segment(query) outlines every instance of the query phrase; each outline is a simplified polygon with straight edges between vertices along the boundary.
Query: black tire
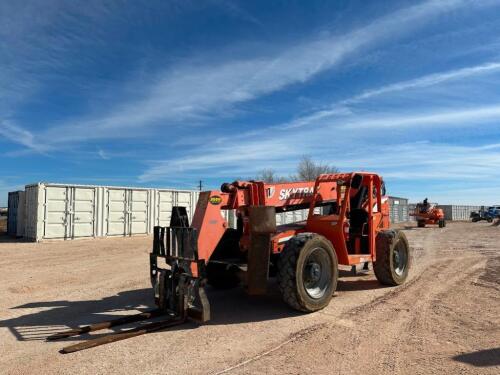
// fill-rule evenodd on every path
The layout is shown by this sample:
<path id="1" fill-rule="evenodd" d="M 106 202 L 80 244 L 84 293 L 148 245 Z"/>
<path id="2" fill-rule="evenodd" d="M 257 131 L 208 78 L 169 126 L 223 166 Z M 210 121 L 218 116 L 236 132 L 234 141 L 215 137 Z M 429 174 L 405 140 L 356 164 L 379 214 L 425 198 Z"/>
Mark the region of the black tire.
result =
<path id="1" fill-rule="evenodd" d="M 425 220 L 418 220 L 417 222 L 417 226 L 421 228 L 425 227 Z"/>
<path id="2" fill-rule="evenodd" d="M 439 220 L 439 223 L 438 221 L 439 228 L 443 228 L 445 226 L 444 221 L 445 220 Z"/>
<path id="3" fill-rule="evenodd" d="M 209 261 L 206 268 L 207 276 L 207 283 L 217 289 L 228 289 L 236 287 L 240 284 L 240 279 L 238 275 L 239 271 L 239 267 L 229 264 L 219 262 L 224 262 L 224 260 L 237 258 L 242 255 L 239 250 L 239 239 L 240 237 L 236 229 L 227 229 L 216 248 Z"/>
<path id="4" fill-rule="evenodd" d="M 488 223 L 492 223 L 493 221 L 493 219 L 492 218 L 488 218 L 487 221 Z"/>
<path id="5" fill-rule="evenodd" d="M 376 239 L 376 262 L 373 263 L 373 268 L 378 281 L 385 285 L 396 286 L 404 283 L 407 278 L 411 263 L 410 248 L 406 236 L 402 231 L 396 230 L 387 230 L 378 233 Z"/>
<path id="6" fill-rule="evenodd" d="M 292 238 L 286 243 L 285 247 L 278 260 L 278 283 L 284 301 L 293 309 L 304 312 L 313 312 L 322 309 L 328 305 L 337 287 L 338 273 L 338 260 L 332 245 L 326 238 L 320 235 L 308 233 L 303 233 Z"/>

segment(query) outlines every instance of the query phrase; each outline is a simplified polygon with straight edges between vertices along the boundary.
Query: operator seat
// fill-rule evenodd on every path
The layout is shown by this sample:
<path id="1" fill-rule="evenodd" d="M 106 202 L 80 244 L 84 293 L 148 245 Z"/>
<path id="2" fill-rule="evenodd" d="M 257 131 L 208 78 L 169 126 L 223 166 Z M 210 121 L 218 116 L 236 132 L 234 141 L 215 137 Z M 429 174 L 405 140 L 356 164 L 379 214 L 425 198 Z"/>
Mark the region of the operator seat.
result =
<path id="1" fill-rule="evenodd" d="M 359 190 L 350 200 L 349 224 L 350 224 L 349 230 L 350 238 L 349 242 L 350 252 L 355 254 L 356 245 L 356 241 L 359 241 L 360 251 L 362 253 L 368 253 L 369 250 L 368 245 L 368 212 L 361 207 L 367 196 L 367 186 L 362 186 Z"/>
<path id="2" fill-rule="evenodd" d="M 363 231 L 363 227 L 365 227 L 368 222 L 368 213 L 365 209 L 359 208 L 358 210 L 358 208 L 350 211 L 350 229 L 356 234 L 363 234 L 362 231 Z M 366 228 L 365 231 L 366 233 Z"/>
<path id="3" fill-rule="evenodd" d="M 349 235 L 350 253 L 356 253 L 356 241 L 360 242 L 359 243 L 359 253 L 369 253 L 368 240 L 368 213 L 365 209 L 359 208 L 351 210 L 350 214 L 349 227 Z"/>

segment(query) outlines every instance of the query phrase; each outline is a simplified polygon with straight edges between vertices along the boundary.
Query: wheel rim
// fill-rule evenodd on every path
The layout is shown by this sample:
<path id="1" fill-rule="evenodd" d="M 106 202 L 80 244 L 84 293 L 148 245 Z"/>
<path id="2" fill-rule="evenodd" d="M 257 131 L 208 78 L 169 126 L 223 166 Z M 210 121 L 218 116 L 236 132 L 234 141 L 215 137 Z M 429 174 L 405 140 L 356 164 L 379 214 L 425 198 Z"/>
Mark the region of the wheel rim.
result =
<path id="1" fill-rule="evenodd" d="M 399 241 L 396 245 L 393 252 L 393 265 L 394 271 L 398 276 L 402 276 L 405 271 L 407 265 L 408 255 L 406 248 L 403 242 Z"/>
<path id="2" fill-rule="evenodd" d="M 332 271 L 331 260 L 327 252 L 322 248 L 318 247 L 313 249 L 304 262 L 303 275 L 303 284 L 306 292 L 311 298 L 316 299 L 322 298 L 328 290 L 332 276 Z"/>

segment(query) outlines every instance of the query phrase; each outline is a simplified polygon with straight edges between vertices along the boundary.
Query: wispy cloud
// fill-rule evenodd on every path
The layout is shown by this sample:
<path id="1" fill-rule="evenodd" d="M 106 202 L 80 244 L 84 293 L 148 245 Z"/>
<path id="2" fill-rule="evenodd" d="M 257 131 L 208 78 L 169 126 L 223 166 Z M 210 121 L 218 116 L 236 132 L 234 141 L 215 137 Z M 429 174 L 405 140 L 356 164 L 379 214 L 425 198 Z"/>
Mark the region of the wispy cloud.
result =
<path id="1" fill-rule="evenodd" d="M 437 111 L 425 114 L 420 113 L 400 114 L 396 115 L 368 116 L 366 119 L 361 116 L 353 118 L 339 128 L 347 129 L 368 129 L 401 128 L 418 126 L 421 127 L 446 128 L 458 128 L 474 126 L 478 123 L 485 123 L 489 121 L 494 121 L 493 126 L 497 126 L 500 121 L 500 104 L 491 106 L 487 106 L 462 110 L 452 109 Z"/>
<path id="2" fill-rule="evenodd" d="M 289 128 L 305 126 L 318 121 L 334 117 L 339 117 L 351 114 L 350 105 L 358 104 L 371 99 L 385 95 L 410 90 L 429 87 L 445 83 L 451 81 L 458 80 L 500 71 L 500 62 L 489 62 L 486 63 L 454 70 L 431 74 L 416 78 L 387 85 L 374 89 L 367 90 L 361 93 L 335 103 L 322 109 L 298 118 L 282 126 Z"/>
<path id="3" fill-rule="evenodd" d="M 200 117 L 218 114 L 236 104 L 254 99 L 281 90 L 290 85 L 307 82 L 320 73 L 332 68 L 349 56 L 359 51 L 369 49 L 387 40 L 398 38 L 424 25 L 444 13 L 463 7 L 481 5 L 467 1 L 450 0 L 446 1 L 429 1 L 393 12 L 370 23 L 365 26 L 342 35 L 324 34 L 316 38 L 308 39 L 287 48 L 272 46 L 261 46 L 269 52 L 253 58 L 241 60 L 237 59 L 208 64 L 206 59 L 201 59 L 203 64 L 184 62 L 182 66 L 169 68 L 166 72 L 158 74 L 154 84 L 139 87 L 142 97 L 136 100 L 125 100 L 117 105 L 109 112 L 96 115 L 90 118 L 75 120 L 52 129 L 40 135 L 49 142 L 74 142 L 102 138 L 114 138 L 122 136 L 135 136 L 144 132 L 145 127 L 162 125 L 167 126 L 183 121 L 198 122 Z M 71 127 L 71 132 L 65 131 Z"/>
<path id="4" fill-rule="evenodd" d="M 0 121 L 0 135 L 11 141 L 15 143 L 20 144 L 31 150 L 42 153 L 48 149 L 43 145 L 38 143 L 35 139 L 33 133 L 25 129 L 6 120 L 2 120 L 4 121 Z"/>
<path id="5" fill-rule="evenodd" d="M 461 79 L 477 75 L 500 71 L 500 62 L 491 62 L 487 63 L 455 70 L 431 74 L 411 80 L 396 83 L 388 85 L 372 90 L 368 90 L 358 95 L 340 102 L 340 104 L 346 105 L 356 103 L 378 96 L 390 93 L 402 91 L 410 89 L 421 88 L 427 87 L 439 84 L 447 81 Z"/>
<path id="6" fill-rule="evenodd" d="M 98 151 L 98 156 L 103 160 L 109 160 L 110 158 L 110 157 L 104 150 L 100 149 Z"/>
<path id="7" fill-rule="evenodd" d="M 264 133 L 247 134 L 243 137 L 236 137 L 230 142 L 222 142 L 201 147 L 189 155 L 156 162 L 147 169 L 140 177 L 140 181 L 156 181 L 180 173 L 200 173 L 207 174 L 225 171 L 230 174 L 246 170 L 248 175 L 270 166 L 288 174 L 295 163 L 301 155 L 308 154 L 322 158 L 326 155 L 334 155 L 330 161 L 342 168 L 377 168 L 405 160 L 409 161 L 400 165 L 403 169 L 419 162 L 424 154 L 446 154 L 447 150 L 431 150 L 428 144 L 419 145 L 423 150 L 414 153 L 415 160 L 401 159 L 400 155 L 410 155 L 398 145 L 393 146 L 389 142 L 385 148 L 387 153 L 383 153 L 384 145 L 380 139 L 375 142 L 377 149 L 370 150 L 372 146 L 366 138 L 370 135 L 377 137 L 387 128 L 402 128 L 421 129 L 426 126 L 439 127 L 443 129 L 453 129 L 477 126 L 478 123 L 485 124 L 494 120 L 500 121 L 500 105 L 458 111 L 446 109 L 425 114 L 417 113 L 358 116 L 352 116 L 348 121 L 319 123 L 316 127 L 290 129 L 286 132 L 278 132 L 268 131 Z M 460 147 L 450 148 L 457 156 L 462 150 L 465 154 L 473 149 L 482 154 L 493 153 L 487 157 L 496 164 L 498 160 L 496 148 L 494 144 L 469 149 Z M 444 158 L 434 159 L 427 163 L 435 164 L 445 163 Z M 357 160 L 359 152 L 349 150 L 363 150 L 363 159 Z M 381 155 L 388 158 L 386 162 Z"/>

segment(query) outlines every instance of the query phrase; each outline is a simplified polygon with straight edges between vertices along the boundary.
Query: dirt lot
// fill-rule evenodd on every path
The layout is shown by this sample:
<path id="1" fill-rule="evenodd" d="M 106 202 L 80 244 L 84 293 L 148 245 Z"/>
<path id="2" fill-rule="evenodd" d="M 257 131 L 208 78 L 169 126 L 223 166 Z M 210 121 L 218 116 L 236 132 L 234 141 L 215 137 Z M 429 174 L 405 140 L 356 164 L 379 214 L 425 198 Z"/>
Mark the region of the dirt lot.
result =
<path id="1" fill-rule="evenodd" d="M 428 228 L 406 230 L 414 255 L 410 282 L 398 288 L 382 288 L 371 271 L 355 276 L 342 271 L 338 291 L 328 308 L 318 313 L 303 315 L 292 312 L 282 303 L 276 291 L 262 298 L 249 298 L 239 289 L 224 292 L 209 290 L 213 320 L 205 326 L 189 324 L 165 331 L 142 336 L 77 353 L 64 355 L 57 353 L 62 345 L 77 342 L 74 338 L 64 342 L 44 342 L 46 336 L 67 327 L 105 320 L 113 316 L 150 309 L 152 300 L 148 276 L 150 238 L 110 239 L 36 244 L 0 241 L 0 374 L 35 373 L 82 373 L 89 374 L 112 373 L 193 373 L 350 374 L 385 374 L 500 373 L 500 228 L 486 223 L 454 223 L 444 229 Z"/>

